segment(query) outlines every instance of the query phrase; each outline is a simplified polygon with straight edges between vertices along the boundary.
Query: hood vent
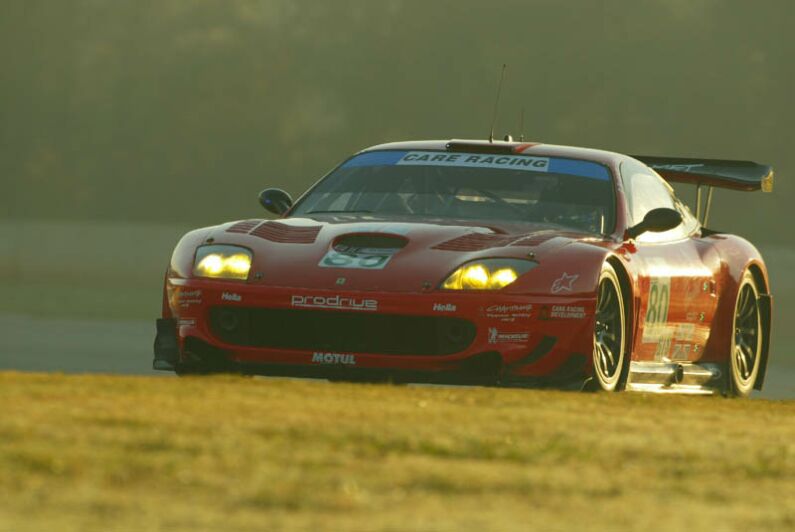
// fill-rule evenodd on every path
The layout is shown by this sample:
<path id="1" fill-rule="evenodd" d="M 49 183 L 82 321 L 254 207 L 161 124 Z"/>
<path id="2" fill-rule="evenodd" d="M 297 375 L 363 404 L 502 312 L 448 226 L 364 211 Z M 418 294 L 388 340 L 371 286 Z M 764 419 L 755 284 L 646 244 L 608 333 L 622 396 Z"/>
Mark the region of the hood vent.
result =
<path id="1" fill-rule="evenodd" d="M 314 243 L 319 232 L 322 226 L 299 227 L 273 221 L 269 221 L 260 225 L 249 234 L 275 242 L 283 243 L 310 244 Z"/>
<path id="2" fill-rule="evenodd" d="M 231 233 L 248 234 L 275 242 L 284 243 L 309 244 L 314 243 L 319 232 L 322 226 L 313 226 L 307 227 L 295 226 L 273 221 L 269 221 L 262 223 L 262 220 L 247 220 L 236 223 L 225 231 Z"/>
<path id="3" fill-rule="evenodd" d="M 258 219 L 252 219 L 254 220 L 249 220 L 238 222 L 233 225 L 226 230 L 226 232 L 233 233 L 247 234 L 259 224 L 263 221 Z"/>
<path id="4" fill-rule="evenodd" d="M 469 233 L 434 246 L 432 249 L 452 251 L 468 252 L 507 246 L 516 239 L 516 236 L 512 236 L 478 233 Z"/>
<path id="5" fill-rule="evenodd" d="M 353 249 L 372 249 L 397 250 L 401 249 L 407 245 L 407 238 L 398 235 L 378 234 L 349 234 L 340 237 L 334 242 L 333 247 L 336 251 L 342 252 Z"/>
<path id="6" fill-rule="evenodd" d="M 484 250 L 494 248 L 510 246 L 536 246 L 554 237 L 554 233 L 550 233 L 528 236 L 504 235 L 476 233 L 470 233 L 436 245 L 431 249 L 465 252 L 471 252 Z"/>

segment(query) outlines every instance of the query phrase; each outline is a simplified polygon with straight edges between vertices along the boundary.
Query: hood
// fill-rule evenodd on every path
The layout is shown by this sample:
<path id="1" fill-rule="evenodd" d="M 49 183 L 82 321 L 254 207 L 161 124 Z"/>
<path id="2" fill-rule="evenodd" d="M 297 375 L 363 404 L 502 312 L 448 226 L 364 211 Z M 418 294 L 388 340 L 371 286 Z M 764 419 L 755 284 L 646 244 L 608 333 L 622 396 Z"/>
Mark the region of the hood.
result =
<path id="1" fill-rule="evenodd" d="M 326 289 L 397 291 L 422 291 L 437 287 L 450 273 L 462 264 L 471 260 L 496 257 L 542 260 L 550 252 L 575 241 L 593 239 L 593 235 L 565 231 L 558 227 L 541 224 L 498 224 L 480 225 L 476 222 L 460 221 L 382 221 L 366 216 L 335 216 L 317 218 L 289 218 L 278 220 L 249 220 L 230 223 L 213 228 L 210 236 L 214 242 L 246 246 L 255 253 L 248 284 Z"/>

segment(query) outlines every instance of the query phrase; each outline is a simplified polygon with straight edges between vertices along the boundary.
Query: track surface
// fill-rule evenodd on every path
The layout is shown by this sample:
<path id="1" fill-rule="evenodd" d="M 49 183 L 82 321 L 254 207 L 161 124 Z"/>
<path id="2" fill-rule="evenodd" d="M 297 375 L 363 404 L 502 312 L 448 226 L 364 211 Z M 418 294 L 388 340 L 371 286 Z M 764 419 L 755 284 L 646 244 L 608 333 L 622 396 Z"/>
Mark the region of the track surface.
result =
<path id="1" fill-rule="evenodd" d="M 22 315 L 0 314 L 0 370 L 43 371 L 60 371 L 68 373 L 109 373 L 169 376 L 170 373 L 154 371 L 151 367 L 154 321 L 139 321 L 41 318 Z M 756 393 L 754 397 L 772 399 L 795 399 L 795 366 L 781 363 L 773 352 L 763 393 Z"/>

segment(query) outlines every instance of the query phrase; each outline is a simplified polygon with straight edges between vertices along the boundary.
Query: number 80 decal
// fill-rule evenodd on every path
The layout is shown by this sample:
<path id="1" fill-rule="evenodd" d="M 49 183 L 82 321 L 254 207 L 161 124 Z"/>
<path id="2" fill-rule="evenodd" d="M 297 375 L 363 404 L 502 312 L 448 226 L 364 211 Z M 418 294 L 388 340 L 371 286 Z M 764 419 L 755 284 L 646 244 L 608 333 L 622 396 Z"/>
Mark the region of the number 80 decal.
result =
<path id="1" fill-rule="evenodd" d="M 651 279 L 649 294 L 648 304 L 644 321 L 643 342 L 656 342 L 664 340 L 670 336 L 669 326 L 667 326 L 670 301 L 670 278 L 665 277 Z"/>

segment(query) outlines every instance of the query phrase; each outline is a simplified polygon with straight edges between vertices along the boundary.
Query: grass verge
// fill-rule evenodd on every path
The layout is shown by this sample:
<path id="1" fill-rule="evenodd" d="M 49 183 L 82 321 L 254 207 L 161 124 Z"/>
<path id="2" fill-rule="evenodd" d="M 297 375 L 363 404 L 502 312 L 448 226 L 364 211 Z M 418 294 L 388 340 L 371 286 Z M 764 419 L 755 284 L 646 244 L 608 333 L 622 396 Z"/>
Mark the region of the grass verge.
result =
<path id="1" fill-rule="evenodd" d="M 178 379 L 106 376 L 70 376 L 0 372 L 0 530 L 483 530 L 570 529 L 746 529 L 792 530 L 795 523 L 795 402 L 746 401 L 712 398 L 593 394 L 477 388 L 407 387 L 225 377 Z"/>

